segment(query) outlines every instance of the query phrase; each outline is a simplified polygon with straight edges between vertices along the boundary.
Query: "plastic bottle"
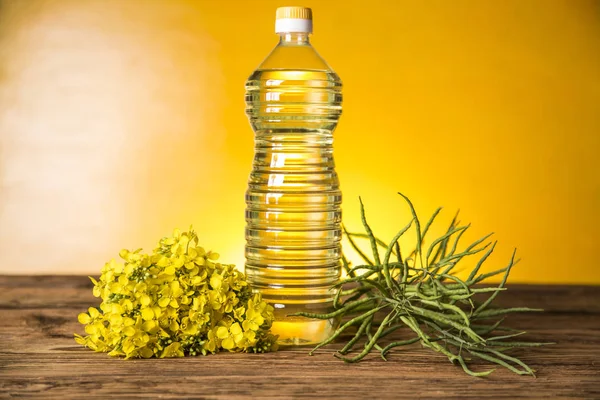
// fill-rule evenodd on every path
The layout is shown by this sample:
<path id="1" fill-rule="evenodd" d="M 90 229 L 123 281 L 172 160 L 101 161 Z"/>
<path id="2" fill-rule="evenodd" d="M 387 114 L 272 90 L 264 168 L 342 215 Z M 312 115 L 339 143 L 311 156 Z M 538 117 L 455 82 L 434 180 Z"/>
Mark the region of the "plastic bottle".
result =
<path id="1" fill-rule="evenodd" d="M 330 287 L 337 282 L 340 274 L 341 238 L 341 194 L 338 178 L 334 168 L 333 147 L 333 133 L 341 113 L 341 81 L 337 75 L 311 46 L 309 36 L 312 32 L 312 11 L 307 7 L 283 7 L 276 10 L 276 33 L 280 35 L 279 43 L 248 79 L 246 86 L 246 111 L 255 134 L 255 154 L 246 197 L 246 259 L 245 270 L 252 287 L 274 306 L 276 321 L 272 329 L 274 333 L 280 335 L 280 344 L 310 344 L 317 343 L 328 337 L 336 327 L 336 320 L 320 320 L 288 316 L 297 312 L 321 313 L 331 311 L 333 292 Z"/>

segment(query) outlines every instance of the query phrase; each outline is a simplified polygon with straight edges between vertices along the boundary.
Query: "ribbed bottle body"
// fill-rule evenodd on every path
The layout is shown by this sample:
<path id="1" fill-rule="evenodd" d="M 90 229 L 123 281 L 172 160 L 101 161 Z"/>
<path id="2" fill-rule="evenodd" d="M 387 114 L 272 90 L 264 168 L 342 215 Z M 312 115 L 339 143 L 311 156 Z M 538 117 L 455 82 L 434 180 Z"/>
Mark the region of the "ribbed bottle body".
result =
<path id="1" fill-rule="evenodd" d="M 300 317 L 287 317 L 291 313 L 302 312 L 320 313 L 330 311 L 332 304 L 332 285 L 338 281 L 340 272 L 341 241 L 341 194 L 333 156 L 333 133 L 341 112 L 341 81 L 332 71 L 310 70 L 260 69 L 251 75 L 246 85 L 246 111 L 255 132 L 255 153 L 246 196 L 246 258 L 245 271 L 253 288 L 275 307 L 276 321 L 273 330 L 284 344 L 315 343 L 325 338 L 333 328 L 335 321 L 308 320 Z"/>

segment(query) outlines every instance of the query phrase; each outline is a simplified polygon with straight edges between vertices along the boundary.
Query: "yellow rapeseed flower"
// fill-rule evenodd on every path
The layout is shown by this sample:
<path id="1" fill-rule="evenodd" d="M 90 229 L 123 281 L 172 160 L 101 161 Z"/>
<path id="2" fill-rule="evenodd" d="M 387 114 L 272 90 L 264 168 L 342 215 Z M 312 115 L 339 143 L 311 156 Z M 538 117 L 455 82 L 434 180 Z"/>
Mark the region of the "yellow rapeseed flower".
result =
<path id="1" fill-rule="evenodd" d="M 172 236 L 161 239 L 152 254 L 143 254 L 140 248 L 134 251 L 122 250 L 119 255 L 123 263 L 112 260 L 103 266 L 99 280 L 90 276 L 93 287 L 93 294 L 102 300 L 99 307 L 90 307 L 87 312 L 78 314 L 78 321 L 85 326 L 86 336 L 75 335 L 76 342 L 96 351 L 126 358 L 174 357 L 214 353 L 220 350 L 254 352 L 275 351 L 277 337 L 271 334 L 269 330 L 274 320 L 273 309 L 249 288 L 244 274 L 236 270 L 233 265 L 218 263 L 219 253 L 205 251 L 199 244 L 197 234 L 191 229 L 186 232 L 175 230 Z"/>
<path id="2" fill-rule="evenodd" d="M 224 349 L 231 350 L 233 349 L 243 340 L 244 336 L 242 329 L 237 321 L 228 328 L 223 326 L 219 327 L 217 331 L 217 337 L 222 340 L 221 344 Z"/>

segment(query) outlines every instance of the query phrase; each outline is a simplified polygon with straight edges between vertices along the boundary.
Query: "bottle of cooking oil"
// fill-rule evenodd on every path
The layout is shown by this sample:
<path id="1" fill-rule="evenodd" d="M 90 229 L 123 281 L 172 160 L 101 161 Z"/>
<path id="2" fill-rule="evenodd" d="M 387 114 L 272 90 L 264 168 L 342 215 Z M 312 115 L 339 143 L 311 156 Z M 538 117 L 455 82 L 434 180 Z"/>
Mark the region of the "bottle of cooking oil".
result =
<path id="1" fill-rule="evenodd" d="M 341 195 L 338 178 L 334 168 L 333 147 L 333 133 L 341 113 L 342 84 L 339 78 L 311 45 L 309 37 L 312 32 L 312 9 L 301 7 L 281 7 L 276 12 L 276 32 L 279 36 L 279 43 L 246 82 L 246 111 L 255 134 L 255 154 L 246 197 L 246 259 L 245 270 L 251 286 L 262 294 L 263 298 L 274 306 L 276 321 L 272 329 L 274 333 L 279 335 L 281 344 L 310 344 L 317 343 L 328 337 L 336 327 L 334 320 L 320 320 L 288 316 L 297 312 L 325 313 L 332 310 L 332 285 L 338 281 L 340 273 L 341 240 Z"/>

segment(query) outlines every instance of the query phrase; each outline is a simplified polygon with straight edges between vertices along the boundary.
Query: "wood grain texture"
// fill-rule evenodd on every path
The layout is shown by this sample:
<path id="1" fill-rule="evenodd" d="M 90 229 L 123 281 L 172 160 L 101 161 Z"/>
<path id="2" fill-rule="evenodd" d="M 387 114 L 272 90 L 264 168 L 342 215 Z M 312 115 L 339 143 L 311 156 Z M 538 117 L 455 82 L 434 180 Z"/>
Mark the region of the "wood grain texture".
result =
<path id="1" fill-rule="evenodd" d="M 488 378 L 473 378 L 464 374 L 461 368 L 450 364 L 446 358 L 416 345 L 392 353 L 386 363 L 374 354 L 358 364 L 347 365 L 331 356 L 333 351 L 341 347 L 340 343 L 332 345 L 310 357 L 306 348 L 285 349 L 276 353 L 260 355 L 222 353 L 214 356 L 177 359 L 123 361 L 85 349 L 74 342 L 73 332 L 83 333 L 82 326 L 76 321 L 77 314 L 98 301 L 91 294 L 91 285 L 86 277 L 38 276 L 34 277 L 0 276 L 0 398 L 20 397 L 39 398 L 199 398 L 216 399 L 257 398 L 330 398 L 343 399 L 366 398 L 430 398 L 435 397 L 458 398 L 600 398 L 600 287 L 564 286 L 511 286 L 508 292 L 499 297 L 499 306 L 523 305 L 546 308 L 545 313 L 510 316 L 507 325 L 528 331 L 527 340 L 556 341 L 556 345 L 520 352 L 519 356 L 537 371 L 537 378 L 517 376 L 500 368 Z"/>

